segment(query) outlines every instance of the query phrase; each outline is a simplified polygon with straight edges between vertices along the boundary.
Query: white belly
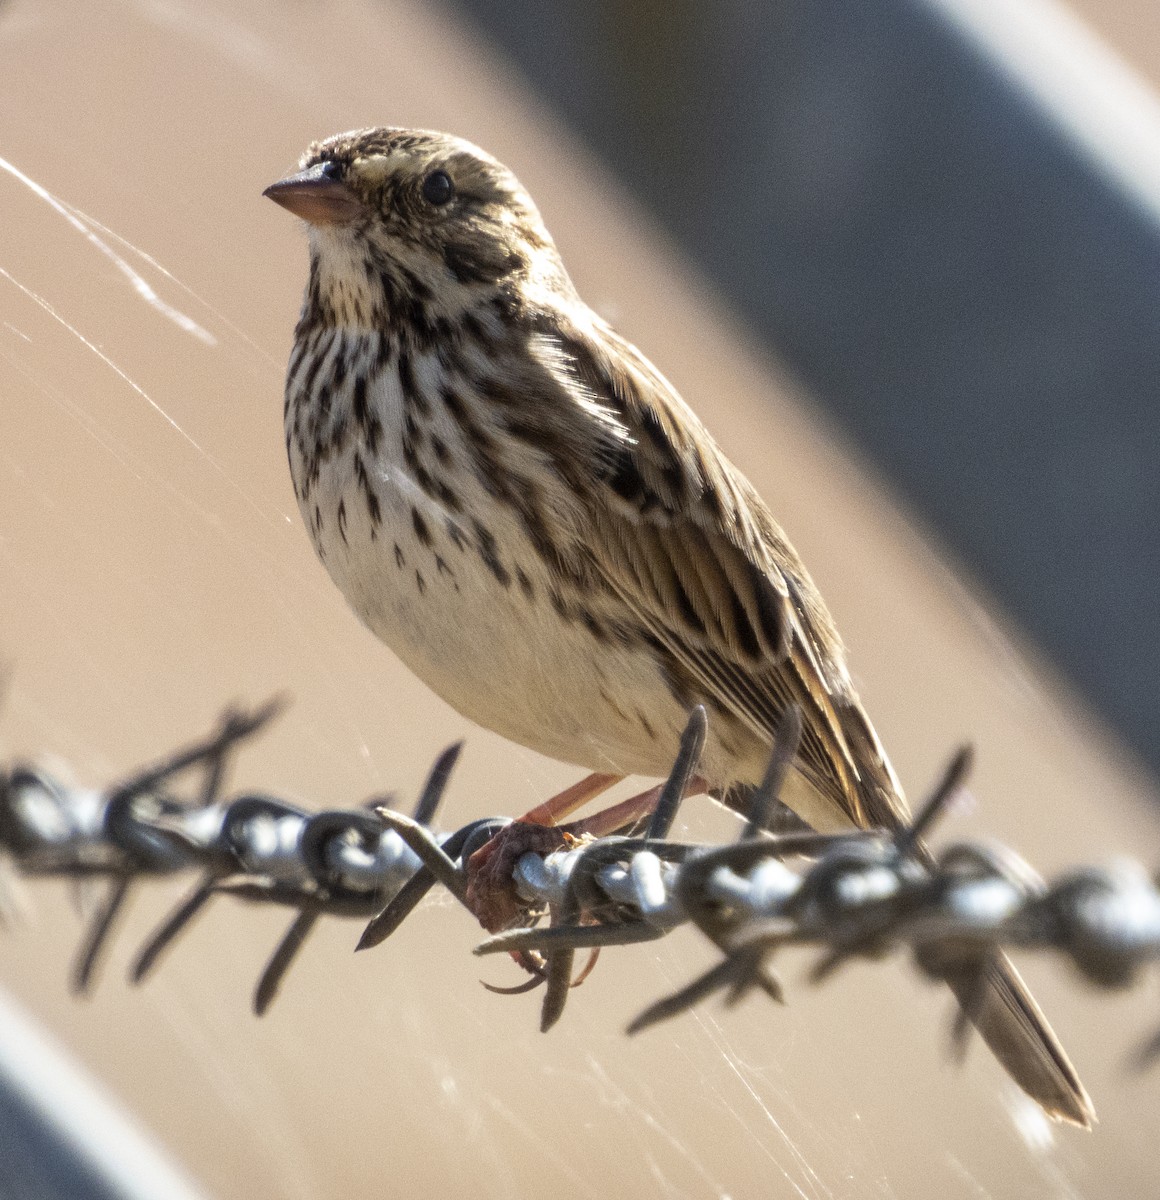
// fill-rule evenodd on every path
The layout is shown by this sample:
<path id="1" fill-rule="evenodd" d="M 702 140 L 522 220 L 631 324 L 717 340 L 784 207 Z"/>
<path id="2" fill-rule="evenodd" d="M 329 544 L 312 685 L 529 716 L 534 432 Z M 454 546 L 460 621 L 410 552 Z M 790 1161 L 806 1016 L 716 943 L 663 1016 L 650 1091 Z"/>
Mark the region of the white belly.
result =
<path id="1" fill-rule="evenodd" d="M 380 521 L 373 522 L 365 499 L 351 484 L 353 469 L 340 460 L 325 468 L 303 513 L 323 562 L 359 617 L 401 660 L 448 703 L 478 723 L 549 756 L 597 770 L 656 775 L 666 774 L 687 715 L 671 696 L 651 655 L 597 638 L 580 620 L 563 621 L 548 598 L 552 579 L 513 514 L 489 502 L 487 529 L 495 540 L 498 571 L 489 565 L 465 513 L 458 518 L 425 493 L 399 463 L 381 458 L 371 470 Z M 341 531 L 337 515 L 340 502 L 345 506 Z M 453 537 L 448 522 L 463 532 Z M 316 529 L 315 504 L 322 522 Z"/>

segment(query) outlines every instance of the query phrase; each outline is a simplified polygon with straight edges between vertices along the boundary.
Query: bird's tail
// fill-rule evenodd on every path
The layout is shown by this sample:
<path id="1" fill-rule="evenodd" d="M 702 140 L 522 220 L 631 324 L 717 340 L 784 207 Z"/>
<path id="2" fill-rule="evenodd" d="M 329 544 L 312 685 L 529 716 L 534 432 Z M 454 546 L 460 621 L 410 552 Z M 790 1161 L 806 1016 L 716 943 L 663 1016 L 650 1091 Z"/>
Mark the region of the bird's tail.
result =
<path id="1" fill-rule="evenodd" d="M 1092 1102 L 1064 1048 L 1010 960 L 1002 952 L 978 967 L 970 966 L 945 977 L 965 1013 L 1012 1079 L 1052 1117 L 1089 1129 L 1096 1118 Z"/>
<path id="2" fill-rule="evenodd" d="M 1092 1103 L 1068 1055 L 1011 961 L 1000 951 L 983 961 L 941 970 L 965 1014 L 1012 1079 L 1052 1117 L 1089 1129 L 1096 1117 Z M 858 765 L 861 808 L 870 824 L 896 830 L 910 819 L 902 790 L 869 720 L 857 702 L 839 709 L 841 724 L 854 761 Z M 918 853 L 926 855 L 924 847 L 918 846 Z"/>
<path id="3" fill-rule="evenodd" d="M 1000 952 L 974 964 L 939 964 L 939 974 L 951 987 L 965 1014 L 1013 1080 L 1053 1118 L 1088 1128 L 1095 1119 L 1093 1106 L 1065 1050 L 1010 960 Z M 855 698 L 835 709 L 855 772 L 851 772 L 855 795 L 845 798 L 845 812 L 858 814 L 858 824 L 897 831 L 906 826 L 910 819 L 904 795 L 873 728 Z M 818 795 L 816 804 L 791 795 L 794 787 L 817 788 L 818 781 L 799 771 L 792 771 L 783 794 L 791 806 L 777 805 L 771 815 L 771 831 L 782 832 L 800 825 L 815 812 L 838 811 L 833 796 Z M 736 783 L 717 796 L 721 802 L 743 815 L 748 813 L 755 788 Z M 915 851 L 928 859 L 927 851 L 920 844 Z"/>

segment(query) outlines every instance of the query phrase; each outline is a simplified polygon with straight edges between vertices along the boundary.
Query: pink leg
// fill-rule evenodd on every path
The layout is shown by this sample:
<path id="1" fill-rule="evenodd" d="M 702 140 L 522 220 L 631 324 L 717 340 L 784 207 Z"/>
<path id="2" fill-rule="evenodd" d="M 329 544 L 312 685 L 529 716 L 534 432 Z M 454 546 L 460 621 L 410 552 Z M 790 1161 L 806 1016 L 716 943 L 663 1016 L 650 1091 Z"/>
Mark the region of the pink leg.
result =
<path id="1" fill-rule="evenodd" d="M 524 814 L 518 821 L 524 824 L 555 826 L 560 823 L 560 818 L 568 816 L 582 805 L 602 794 L 626 777 L 622 775 L 593 773 Z"/>
<path id="2" fill-rule="evenodd" d="M 652 813 L 656 807 L 665 785 L 659 784 L 618 804 L 568 825 L 567 832 L 575 836 L 590 834 L 595 837 L 603 837 Z M 686 787 L 684 797 L 702 794 L 707 791 L 706 781 L 699 776 L 693 776 Z"/>

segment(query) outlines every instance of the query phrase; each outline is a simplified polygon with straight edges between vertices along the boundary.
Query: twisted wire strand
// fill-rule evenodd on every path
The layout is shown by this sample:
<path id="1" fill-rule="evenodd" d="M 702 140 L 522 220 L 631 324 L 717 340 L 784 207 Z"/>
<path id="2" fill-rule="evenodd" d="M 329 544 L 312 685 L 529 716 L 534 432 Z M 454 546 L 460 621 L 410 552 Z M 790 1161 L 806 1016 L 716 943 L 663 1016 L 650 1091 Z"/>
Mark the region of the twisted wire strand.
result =
<path id="1" fill-rule="evenodd" d="M 532 976 L 511 993 L 545 985 L 540 1028 L 548 1030 L 563 1013 L 573 978 L 574 952 L 657 940 L 685 921 L 699 928 L 721 953 L 717 964 L 633 1018 L 630 1034 L 677 1015 L 718 991 L 732 1004 L 755 989 L 780 1002 L 783 988 L 769 965 L 781 948 L 795 944 L 819 950 L 810 978 L 819 984 L 853 959 L 876 959 L 905 950 L 923 975 L 941 980 L 1001 949 L 1054 950 L 1098 988 L 1126 989 L 1160 953 L 1160 895 L 1155 880 L 1136 862 L 1072 869 L 1047 883 L 1013 850 L 983 841 L 953 843 L 930 858 L 915 849 L 946 811 L 970 769 L 970 753 L 961 750 L 910 826 L 899 833 L 863 832 L 835 835 L 763 832 L 800 737 L 800 716 L 791 709 L 782 724 L 752 815 L 736 842 L 713 845 L 670 841 L 668 835 L 703 745 L 708 720 L 700 707 L 691 714 L 676 761 L 646 828 L 595 838 L 581 832 L 583 822 L 549 832 L 536 826 L 540 848 L 518 856 L 510 875 L 521 923 L 485 939 L 475 953 L 512 955 Z M 367 921 L 357 949 L 376 947 L 396 930 L 437 883 L 470 909 L 471 857 L 512 821 L 503 817 L 484 818 L 443 834 L 433 824 L 463 743 L 440 754 L 409 817 L 377 796 L 358 809 L 310 811 L 264 792 L 223 796 L 230 761 L 284 706 L 277 698 L 253 710 L 226 709 L 212 733 L 105 790 L 75 787 L 34 766 L 19 762 L 0 769 L 0 913 L 13 910 L 13 876 L 105 879 L 108 887 L 81 940 L 71 973 L 74 992 L 89 991 L 131 892 L 149 878 L 199 871 L 194 887 L 147 939 L 129 967 L 134 984 L 147 978 L 182 931 L 218 896 L 287 907 L 296 913 L 259 977 L 252 1002 L 259 1016 L 268 1009 L 317 921 L 327 915 Z M 1159 1032 L 1138 1052 L 1141 1064 L 1160 1056 Z M 965 1039 L 970 1020 L 959 1021 L 955 1036 Z"/>

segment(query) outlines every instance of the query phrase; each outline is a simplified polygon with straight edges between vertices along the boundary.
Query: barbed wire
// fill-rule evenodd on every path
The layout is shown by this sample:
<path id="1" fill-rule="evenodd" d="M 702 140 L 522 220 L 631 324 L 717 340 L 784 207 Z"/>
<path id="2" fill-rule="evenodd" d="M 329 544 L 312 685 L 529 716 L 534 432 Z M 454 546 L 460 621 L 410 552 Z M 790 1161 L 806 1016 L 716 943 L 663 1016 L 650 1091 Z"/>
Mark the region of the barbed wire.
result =
<path id="1" fill-rule="evenodd" d="M 196 885 L 140 947 L 129 970 L 132 981 L 142 983 L 182 931 L 217 895 L 291 908 L 296 915 L 259 976 L 253 999 L 257 1014 L 267 1011 L 311 931 L 323 915 L 367 920 L 358 950 L 382 944 L 439 883 L 478 917 L 482 884 L 504 889 L 509 926 L 478 945 L 476 954 L 508 953 L 530 973 L 526 984 L 496 991 L 521 992 L 545 985 L 540 1028 L 550 1029 L 601 948 L 656 940 L 687 921 L 703 932 L 722 955 L 713 967 L 640 1013 L 627 1028 L 632 1034 L 680 1013 L 718 991 L 732 1004 L 754 989 L 780 1001 L 784 991 L 769 962 L 786 945 L 812 946 L 820 952 L 809 978 L 820 983 L 849 961 L 906 952 L 924 976 L 945 981 L 1003 949 L 1051 950 L 1067 958 L 1088 981 L 1104 989 L 1126 988 L 1160 955 L 1160 896 L 1154 879 L 1136 862 L 1072 869 L 1047 883 L 1011 849 L 983 841 L 957 842 L 932 855 L 920 841 L 944 814 L 969 772 L 970 752 L 961 750 L 911 824 L 898 833 L 765 832 L 800 734 L 800 719 L 793 709 L 783 721 L 765 778 L 738 840 L 721 845 L 667 840 L 703 745 L 707 726 L 704 709 L 693 710 L 674 767 L 645 826 L 594 838 L 582 822 L 550 828 L 492 816 L 441 834 L 434 823 L 462 742 L 439 755 L 410 816 L 374 798 L 357 809 L 310 811 L 268 793 L 223 794 L 231 757 L 283 708 L 281 699 L 251 710 L 226 709 L 213 733 L 106 789 L 77 788 L 26 762 L 0 768 L 0 912 L 14 909 L 13 876 L 105 879 L 108 888 L 83 934 L 70 977 L 75 992 L 88 992 L 132 890 L 145 880 L 198 870 Z M 1159 1032 L 1138 1052 L 1141 1064 L 1160 1056 Z M 494 881 L 496 834 L 507 846 L 499 882 Z M 574 955 L 585 948 L 593 956 L 574 979 Z M 954 1027 L 960 1043 L 968 1035 L 969 1015 Z"/>

